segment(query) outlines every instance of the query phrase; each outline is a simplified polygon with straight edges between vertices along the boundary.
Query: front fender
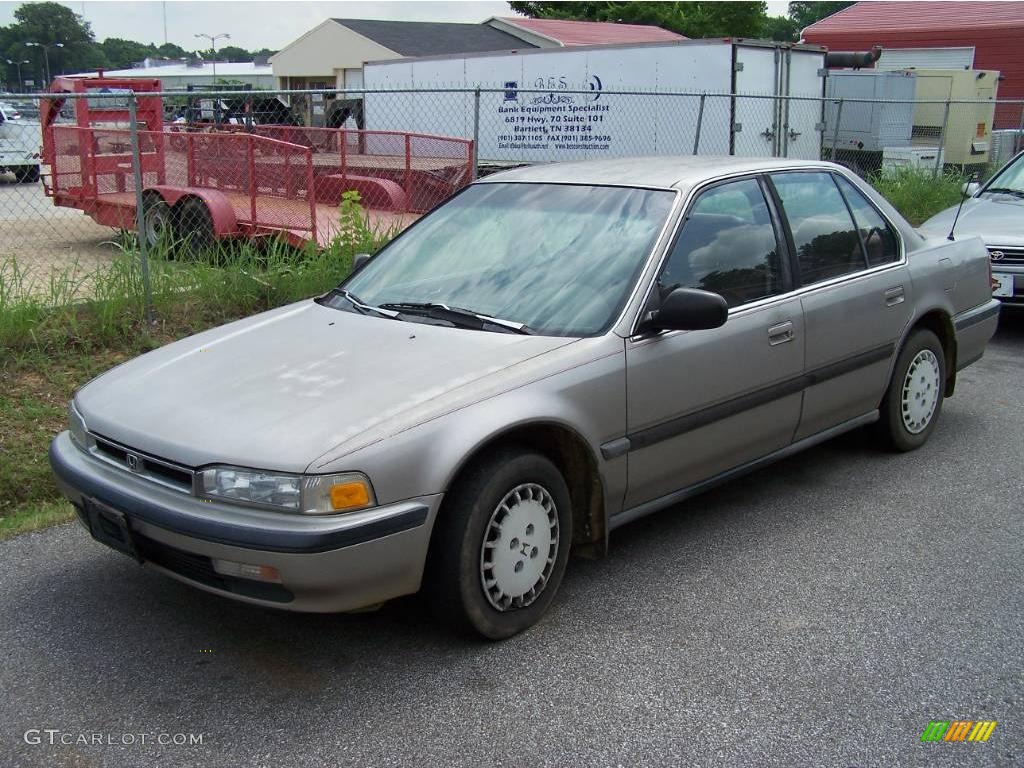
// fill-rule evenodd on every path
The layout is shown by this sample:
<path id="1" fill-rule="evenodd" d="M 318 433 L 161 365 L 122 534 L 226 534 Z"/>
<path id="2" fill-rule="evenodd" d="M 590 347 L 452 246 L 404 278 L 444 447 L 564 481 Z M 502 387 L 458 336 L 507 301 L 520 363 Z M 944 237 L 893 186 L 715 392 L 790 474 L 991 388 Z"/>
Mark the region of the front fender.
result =
<path id="1" fill-rule="evenodd" d="M 532 380 L 522 383 L 509 381 L 509 388 L 494 396 L 432 415 L 416 426 L 392 433 L 372 444 L 345 454 L 343 445 L 333 456 L 314 463 L 309 471 L 326 472 L 357 470 L 368 474 L 381 504 L 419 495 L 418 488 L 434 488 L 433 494 L 446 492 L 464 465 L 477 453 L 521 426 L 553 424 L 578 434 L 591 452 L 604 486 L 606 514 L 621 508 L 626 482 L 626 456 L 605 460 L 600 451 L 600 444 L 623 436 L 626 430 L 624 344 L 620 338 L 608 336 L 597 344 L 575 350 L 573 358 L 589 355 L 589 359 L 561 360 L 562 370 L 545 375 L 533 370 Z"/>

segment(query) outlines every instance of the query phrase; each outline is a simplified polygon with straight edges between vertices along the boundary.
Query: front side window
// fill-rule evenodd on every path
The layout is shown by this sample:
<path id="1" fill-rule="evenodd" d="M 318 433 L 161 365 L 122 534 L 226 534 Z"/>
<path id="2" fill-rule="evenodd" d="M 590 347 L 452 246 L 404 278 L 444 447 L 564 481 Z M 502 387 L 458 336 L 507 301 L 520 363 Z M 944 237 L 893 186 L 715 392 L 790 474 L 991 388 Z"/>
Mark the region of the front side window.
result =
<path id="1" fill-rule="evenodd" d="M 525 325 L 534 333 L 565 336 L 593 335 L 608 327 L 621 309 L 668 218 L 676 193 L 667 190 L 558 184 L 497 183 L 474 184 L 416 224 L 383 249 L 342 287 L 363 302 L 375 306 L 414 303 L 442 304 Z"/>
<path id="2" fill-rule="evenodd" d="M 865 269 L 866 263 L 859 234 L 848 209 L 831 174 L 826 172 L 794 172 L 773 174 L 771 178 L 783 205 L 784 213 L 790 225 L 803 285 L 810 285 Z"/>
<path id="3" fill-rule="evenodd" d="M 852 212 L 866 250 L 868 265 L 872 267 L 894 262 L 899 259 L 899 251 L 896 236 L 891 226 L 854 185 L 840 175 L 835 178 Z"/>
<path id="4" fill-rule="evenodd" d="M 701 194 L 694 203 L 673 247 L 658 283 L 662 298 L 677 287 L 696 288 L 723 295 L 730 308 L 784 292 L 784 281 L 780 253 L 769 210 L 760 186 L 753 178 L 718 185 Z"/>

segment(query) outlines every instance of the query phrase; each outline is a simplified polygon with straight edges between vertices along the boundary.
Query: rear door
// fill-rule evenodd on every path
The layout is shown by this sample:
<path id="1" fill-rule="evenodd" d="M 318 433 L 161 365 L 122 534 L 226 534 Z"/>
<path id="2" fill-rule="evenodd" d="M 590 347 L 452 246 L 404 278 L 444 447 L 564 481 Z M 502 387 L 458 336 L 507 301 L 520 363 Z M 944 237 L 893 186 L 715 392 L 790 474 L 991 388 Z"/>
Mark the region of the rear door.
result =
<path id="1" fill-rule="evenodd" d="M 713 330 L 638 333 L 627 341 L 628 483 L 626 510 L 657 499 L 784 447 L 790 442 L 800 415 L 804 323 L 799 298 L 784 297 L 791 286 L 782 236 L 760 179 L 749 177 L 718 184 L 699 194 L 686 215 L 647 305 L 652 310 L 674 287 L 691 287 L 720 293 L 731 307 L 726 325 Z"/>
<path id="2" fill-rule="evenodd" d="M 785 216 L 796 276 L 802 287 L 800 295 L 805 325 L 806 383 L 802 414 L 796 436 L 798 440 L 871 412 L 878 407 L 885 389 L 896 344 L 910 318 L 912 288 L 897 232 L 870 202 L 847 178 L 824 171 L 794 172 L 771 174 L 771 181 Z"/>

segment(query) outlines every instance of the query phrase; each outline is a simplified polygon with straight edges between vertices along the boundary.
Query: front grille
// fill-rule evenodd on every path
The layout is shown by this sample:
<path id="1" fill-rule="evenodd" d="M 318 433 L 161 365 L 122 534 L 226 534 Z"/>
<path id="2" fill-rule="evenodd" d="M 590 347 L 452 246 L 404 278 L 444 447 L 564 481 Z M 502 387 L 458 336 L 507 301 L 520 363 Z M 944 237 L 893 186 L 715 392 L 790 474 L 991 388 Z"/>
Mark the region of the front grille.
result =
<path id="1" fill-rule="evenodd" d="M 95 446 L 94 455 L 138 476 L 184 492 L 191 493 L 193 489 L 193 471 L 187 468 L 146 454 L 137 452 L 100 436 L 91 435 Z"/>
<path id="2" fill-rule="evenodd" d="M 988 248 L 993 265 L 997 266 L 1000 264 L 1024 264 L 1024 248 L 992 246 Z"/>
<path id="3" fill-rule="evenodd" d="M 240 595 L 268 601 L 283 603 L 290 602 L 294 599 L 294 595 L 282 585 L 226 576 L 216 572 L 209 557 L 190 553 L 158 542 L 135 531 L 132 537 L 136 550 L 141 558 L 192 581 L 225 591 Z"/>

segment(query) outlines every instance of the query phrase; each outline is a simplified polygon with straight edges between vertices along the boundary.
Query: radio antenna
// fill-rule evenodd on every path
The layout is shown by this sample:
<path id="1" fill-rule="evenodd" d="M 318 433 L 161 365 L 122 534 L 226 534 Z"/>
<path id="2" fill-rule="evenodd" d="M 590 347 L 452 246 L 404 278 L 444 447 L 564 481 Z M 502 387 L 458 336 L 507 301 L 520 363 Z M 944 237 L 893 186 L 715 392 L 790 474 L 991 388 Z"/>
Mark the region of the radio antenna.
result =
<path id="1" fill-rule="evenodd" d="M 976 171 L 970 178 L 966 184 L 963 192 L 949 233 L 947 239 L 951 241 L 955 241 L 954 231 L 964 203 L 968 196 L 967 192 L 970 188 L 970 185 L 979 181 L 979 177 Z"/>

